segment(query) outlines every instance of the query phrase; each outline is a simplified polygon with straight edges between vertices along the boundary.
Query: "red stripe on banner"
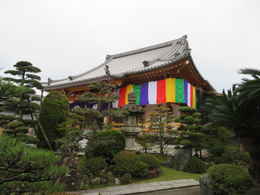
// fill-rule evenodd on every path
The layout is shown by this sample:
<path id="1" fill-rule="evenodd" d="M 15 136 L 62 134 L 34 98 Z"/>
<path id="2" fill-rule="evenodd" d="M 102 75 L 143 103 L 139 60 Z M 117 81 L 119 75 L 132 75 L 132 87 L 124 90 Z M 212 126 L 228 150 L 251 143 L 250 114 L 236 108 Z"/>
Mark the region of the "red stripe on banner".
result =
<path id="1" fill-rule="evenodd" d="M 190 85 L 190 105 L 192 108 L 193 104 L 193 87 L 194 86 Z"/>
<path id="2" fill-rule="evenodd" d="M 157 104 L 167 103 L 166 102 L 166 80 L 161 80 L 157 81 Z"/>
<path id="3" fill-rule="evenodd" d="M 126 87 L 122 87 L 124 88 L 120 88 L 119 93 L 119 101 L 118 105 L 119 107 L 123 107 L 124 106 L 126 102 L 125 101 L 126 97 L 125 99 L 126 95 Z"/>

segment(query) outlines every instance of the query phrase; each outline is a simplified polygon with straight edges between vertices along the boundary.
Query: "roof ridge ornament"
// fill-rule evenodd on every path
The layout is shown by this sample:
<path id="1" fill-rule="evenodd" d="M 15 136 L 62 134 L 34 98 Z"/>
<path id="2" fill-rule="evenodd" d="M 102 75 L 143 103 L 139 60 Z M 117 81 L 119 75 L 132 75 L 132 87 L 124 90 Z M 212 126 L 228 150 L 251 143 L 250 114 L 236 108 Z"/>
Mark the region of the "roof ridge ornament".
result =
<path id="1" fill-rule="evenodd" d="M 49 86 L 53 81 L 51 78 L 48 78 L 48 82 L 47 82 Z"/>
<path id="2" fill-rule="evenodd" d="M 104 67 L 105 71 L 105 72 L 108 77 L 112 77 L 110 72 L 109 67 L 106 63 L 105 65 L 105 69 Z"/>
<path id="3" fill-rule="evenodd" d="M 143 63 L 144 67 L 148 67 L 150 65 L 149 61 L 145 60 L 141 63 Z"/>

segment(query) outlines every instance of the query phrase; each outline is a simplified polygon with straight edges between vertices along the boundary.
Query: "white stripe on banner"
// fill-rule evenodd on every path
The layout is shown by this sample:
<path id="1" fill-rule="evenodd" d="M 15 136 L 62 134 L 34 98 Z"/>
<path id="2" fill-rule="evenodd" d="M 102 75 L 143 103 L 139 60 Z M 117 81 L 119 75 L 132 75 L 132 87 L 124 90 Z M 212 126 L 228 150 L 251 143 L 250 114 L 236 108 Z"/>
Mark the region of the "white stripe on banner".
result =
<path id="1" fill-rule="evenodd" d="M 119 106 L 118 107 L 119 101 L 119 90 L 116 90 L 115 95 L 117 95 L 118 96 L 114 102 L 112 102 L 112 108 L 118 108 Z"/>
<path id="2" fill-rule="evenodd" d="M 187 88 L 187 96 L 188 100 L 187 103 L 188 101 L 188 106 L 192 107 L 191 106 L 191 85 L 192 84 L 188 83 Z"/>
<path id="3" fill-rule="evenodd" d="M 148 103 L 151 104 L 155 104 L 157 103 L 156 98 L 157 100 L 157 83 L 156 81 L 152 81 L 148 83 Z"/>

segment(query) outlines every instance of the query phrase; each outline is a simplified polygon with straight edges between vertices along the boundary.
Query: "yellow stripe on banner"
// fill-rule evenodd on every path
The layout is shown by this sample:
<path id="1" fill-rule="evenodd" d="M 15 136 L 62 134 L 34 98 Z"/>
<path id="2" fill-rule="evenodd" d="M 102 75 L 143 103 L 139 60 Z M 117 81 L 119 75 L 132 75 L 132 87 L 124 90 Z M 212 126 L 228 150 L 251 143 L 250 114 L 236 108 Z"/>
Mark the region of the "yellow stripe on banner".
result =
<path id="1" fill-rule="evenodd" d="M 132 91 L 133 93 L 133 85 L 128 85 L 126 89 L 125 103 L 128 104 L 128 93 L 129 95 Z"/>
<path id="2" fill-rule="evenodd" d="M 175 79 L 173 78 L 170 78 L 166 79 L 166 102 L 175 102 Z"/>
<path id="3" fill-rule="evenodd" d="M 192 108 L 196 109 L 196 87 L 192 86 L 192 91 L 193 89 L 192 93 L 193 97 L 192 98 Z"/>
<path id="4" fill-rule="evenodd" d="M 173 78 L 173 92 L 172 90 L 173 98 L 173 102 L 176 102 L 176 80 L 177 79 Z"/>

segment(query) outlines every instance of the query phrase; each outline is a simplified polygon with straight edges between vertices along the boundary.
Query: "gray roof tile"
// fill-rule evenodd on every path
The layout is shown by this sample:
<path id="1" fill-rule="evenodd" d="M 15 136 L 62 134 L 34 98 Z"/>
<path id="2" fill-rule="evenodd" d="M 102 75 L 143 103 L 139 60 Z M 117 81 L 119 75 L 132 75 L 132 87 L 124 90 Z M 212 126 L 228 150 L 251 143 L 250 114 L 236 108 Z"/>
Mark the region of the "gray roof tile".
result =
<path id="1" fill-rule="evenodd" d="M 52 89 L 73 86 L 84 82 L 86 83 L 95 80 L 99 78 L 105 78 L 106 76 L 105 66 L 107 65 L 110 73 L 113 76 L 122 76 L 136 72 L 141 72 L 146 71 L 171 63 L 175 62 L 189 55 L 190 51 L 187 40 L 187 36 L 184 36 L 178 39 L 162 43 L 139 49 L 117 54 L 107 56 L 105 62 L 98 66 L 88 71 L 78 75 L 59 80 L 51 80 L 46 88 L 47 89 Z M 143 63 L 145 61 L 149 64 L 146 68 Z"/>

